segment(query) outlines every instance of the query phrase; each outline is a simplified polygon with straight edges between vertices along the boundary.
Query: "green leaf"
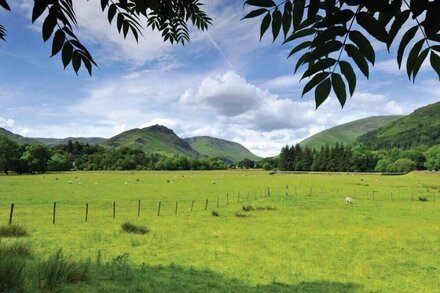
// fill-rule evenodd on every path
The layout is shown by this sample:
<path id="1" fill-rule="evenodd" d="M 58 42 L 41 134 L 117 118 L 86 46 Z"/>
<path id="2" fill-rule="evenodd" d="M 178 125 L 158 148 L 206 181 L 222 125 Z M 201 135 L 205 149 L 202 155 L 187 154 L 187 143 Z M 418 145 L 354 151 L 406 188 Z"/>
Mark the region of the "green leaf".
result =
<path id="1" fill-rule="evenodd" d="M 32 23 L 36 21 L 43 13 L 46 9 L 48 4 L 47 4 L 45 0 L 36 0 L 35 2 L 34 0 L 34 5 L 32 13 Z"/>
<path id="2" fill-rule="evenodd" d="M 261 40 L 265 32 L 266 32 L 270 25 L 271 21 L 271 15 L 269 11 L 263 19 L 261 24 L 260 33 L 260 40 Z"/>
<path id="3" fill-rule="evenodd" d="M 5 0 L 0 0 L 0 6 L 1 6 L 5 9 L 9 11 L 10 11 L 10 8 L 8 4 Z"/>
<path id="4" fill-rule="evenodd" d="M 310 54 L 308 60 L 309 61 L 317 60 L 326 55 L 328 55 L 333 52 L 339 51 L 342 47 L 343 46 L 341 42 L 336 40 L 332 40 L 332 41 L 327 42 L 315 48 Z"/>
<path id="5" fill-rule="evenodd" d="M 101 6 L 103 12 L 108 5 L 109 1 L 109 0 L 101 0 Z"/>
<path id="6" fill-rule="evenodd" d="M 295 40 L 295 39 L 303 37 L 314 34 L 316 31 L 316 29 L 312 28 L 309 28 L 294 32 L 282 43 L 284 44 L 291 41 Z"/>
<path id="7" fill-rule="evenodd" d="M 334 72 L 331 76 L 331 78 L 333 89 L 342 107 L 344 107 L 346 100 L 346 87 L 344 82 L 342 78 L 339 74 L 335 73 Z"/>
<path id="8" fill-rule="evenodd" d="M 117 8 L 115 4 L 111 4 L 109 7 L 108 12 L 108 19 L 109 23 L 111 23 L 117 11 Z"/>
<path id="9" fill-rule="evenodd" d="M 355 44 L 356 44 L 360 51 L 365 56 L 368 61 L 374 65 L 375 61 L 375 52 L 368 39 L 363 36 L 359 31 L 351 31 L 349 35 L 350 40 Z"/>
<path id="10" fill-rule="evenodd" d="M 252 18 L 258 16 L 267 12 L 269 10 L 262 8 L 260 9 L 254 10 L 252 11 L 244 17 L 243 16 L 242 21 L 243 19 Z"/>
<path id="11" fill-rule="evenodd" d="M 65 69 L 67 67 L 70 62 L 72 58 L 73 51 L 73 47 L 70 42 L 66 42 L 62 50 L 62 61 Z"/>
<path id="12" fill-rule="evenodd" d="M 81 57 L 78 51 L 74 51 L 72 57 L 72 65 L 74 69 L 76 74 L 78 74 L 79 68 L 80 70 L 81 62 Z"/>
<path id="13" fill-rule="evenodd" d="M 285 39 L 290 29 L 291 25 L 292 18 L 291 13 L 291 4 L 288 0 L 285 5 L 285 8 L 282 19 L 283 25 L 283 29 L 284 37 Z M 290 4 L 290 9 L 286 8 L 287 5 Z"/>
<path id="14" fill-rule="evenodd" d="M 440 79 L 440 56 L 439 56 L 433 51 L 431 51 L 430 58 L 430 62 L 433 69 L 435 70 L 439 77 L 439 81 Z"/>
<path id="15" fill-rule="evenodd" d="M 312 45 L 312 42 L 310 41 L 305 41 L 307 42 L 303 42 L 298 45 L 292 49 L 288 56 L 288 58 L 290 57 L 297 52 L 303 49 L 308 48 Z"/>
<path id="16" fill-rule="evenodd" d="M 356 76 L 352 67 L 351 64 L 345 61 L 340 61 L 339 64 L 340 69 L 342 74 L 343 74 L 347 81 L 349 86 L 350 95 L 352 96 L 355 90 L 356 86 Z"/>
<path id="17" fill-rule="evenodd" d="M 308 69 L 306 70 L 301 78 L 301 80 L 305 78 L 305 77 L 309 77 L 318 72 L 329 68 L 335 64 L 336 64 L 336 60 L 332 58 L 327 58 L 325 59 L 321 59 L 319 60 L 313 65 Z"/>
<path id="18" fill-rule="evenodd" d="M 282 23 L 282 15 L 280 11 L 276 9 L 273 13 L 272 18 L 272 25 L 273 41 L 275 41 L 280 31 Z"/>
<path id="19" fill-rule="evenodd" d="M 307 19 L 312 21 L 315 20 L 315 19 L 318 14 L 320 2 L 320 0 L 310 0 L 309 2 L 307 14 Z"/>
<path id="20" fill-rule="evenodd" d="M 304 13 L 305 4 L 305 0 L 295 0 L 293 10 L 293 25 L 295 30 L 297 30 L 302 21 Z"/>
<path id="21" fill-rule="evenodd" d="M 427 0 L 410 0 L 410 8 L 413 14 L 413 18 L 415 18 L 417 17 L 425 11 L 428 5 L 429 1 Z"/>
<path id="22" fill-rule="evenodd" d="M 46 18 L 43 24 L 42 31 L 43 39 L 45 43 L 51 36 L 54 30 L 57 23 L 57 19 L 53 16 L 50 13 Z"/>
<path id="23" fill-rule="evenodd" d="M 317 35 L 313 41 L 314 46 L 318 46 L 328 41 L 337 37 L 338 36 L 342 36 L 346 34 L 348 29 L 344 26 L 333 26 L 335 27 L 330 27 L 327 29 L 321 32 Z"/>
<path id="24" fill-rule="evenodd" d="M 345 49 L 349 57 L 351 57 L 355 62 L 361 71 L 367 78 L 368 80 L 369 76 L 369 68 L 367 63 L 364 57 L 356 46 L 349 44 L 345 46 Z"/>
<path id="25" fill-rule="evenodd" d="M 403 25 L 407 20 L 409 18 L 410 12 L 409 10 L 406 10 L 397 15 L 392 25 L 391 26 L 388 36 L 387 46 L 388 50 L 388 52 L 390 48 L 398 32 L 399 32 Z"/>
<path id="26" fill-rule="evenodd" d="M 315 99 L 316 109 L 318 109 L 321 104 L 327 99 L 330 93 L 331 87 L 331 83 L 330 78 L 327 78 L 316 87 L 315 92 Z"/>
<path id="27" fill-rule="evenodd" d="M 415 65 L 420 52 L 423 46 L 424 40 L 420 40 L 414 45 L 409 54 L 407 60 L 406 68 L 407 70 L 408 78 L 411 79 L 411 75 L 414 69 L 414 67 Z"/>
<path id="28" fill-rule="evenodd" d="M 57 54 L 63 47 L 65 40 L 65 32 L 60 29 L 58 30 L 57 30 L 54 36 L 52 47 L 52 53 L 51 57 Z"/>
<path id="29" fill-rule="evenodd" d="M 330 75 L 330 72 L 322 72 L 317 74 L 304 86 L 303 90 L 302 95 L 303 96 L 317 85 Z"/>
<path id="30" fill-rule="evenodd" d="M 254 6 L 263 7 L 273 7 L 277 5 L 271 0 L 248 0 L 244 2 L 246 4 Z"/>
<path id="31" fill-rule="evenodd" d="M 369 14 L 365 12 L 361 12 L 356 15 L 356 19 L 359 25 L 364 28 L 367 32 L 378 40 L 382 42 L 387 43 L 388 38 L 388 34 L 386 31 L 384 26 L 370 14 Z"/>
<path id="32" fill-rule="evenodd" d="M 400 69 L 405 49 L 408 44 L 412 39 L 415 35 L 417 31 L 418 27 L 417 25 L 407 31 L 402 38 L 398 50 L 397 59 L 399 67 L 399 69 Z"/>
<path id="33" fill-rule="evenodd" d="M 420 69 L 428 54 L 430 50 L 428 49 L 430 48 L 427 48 L 421 52 L 417 59 L 413 69 L 413 82 L 415 82 L 415 79 Z"/>
<path id="34" fill-rule="evenodd" d="M 306 62 L 307 62 L 308 57 L 310 54 L 310 52 L 307 52 L 299 58 L 295 67 L 294 73 L 295 72 L 296 74 L 296 72 L 300 66 Z"/>

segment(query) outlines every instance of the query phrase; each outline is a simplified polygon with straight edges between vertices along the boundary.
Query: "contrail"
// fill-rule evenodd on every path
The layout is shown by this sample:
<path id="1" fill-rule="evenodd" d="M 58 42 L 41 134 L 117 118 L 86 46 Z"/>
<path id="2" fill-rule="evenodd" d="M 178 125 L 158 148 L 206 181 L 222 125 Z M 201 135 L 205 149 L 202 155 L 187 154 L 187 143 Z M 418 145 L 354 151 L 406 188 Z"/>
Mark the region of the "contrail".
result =
<path id="1" fill-rule="evenodd" d="M 208 38 L 212 44 L 218 51 L 223 58 L 226 63 L 235 71 L 235 69 L 231 62 L 229 60 L 224 53 L 217 43 L 214 41 L 208 32 L 206 32 L 206 34 Z"/>

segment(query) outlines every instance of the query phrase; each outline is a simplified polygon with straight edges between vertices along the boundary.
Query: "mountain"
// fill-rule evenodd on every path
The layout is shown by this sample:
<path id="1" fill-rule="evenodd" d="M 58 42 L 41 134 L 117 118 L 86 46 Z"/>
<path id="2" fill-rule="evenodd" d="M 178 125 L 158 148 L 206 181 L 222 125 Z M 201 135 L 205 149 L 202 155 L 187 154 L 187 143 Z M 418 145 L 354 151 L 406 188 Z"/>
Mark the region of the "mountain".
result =
<path id="1" fill-rule="evenodd" d="M 146 152 L 151 152 L 173 154 L 183 155 L 195 157 L 199 157 L 201 155 L 191 147 L 189 143 L 176 135 L 172 130 L 160 125 L 152 126 L 140 129 L 133 129 L 117 135 L 107 140 L 105 144 L 114 147 L 121 147 L 119 146 L 129 147 L 142 150 Z"/>
<path id="2" fill-rule="evenodd" d="M 107 141 L 107 139 L 99 137 L 70 137 L 62 139 L 54 138 L 40 138 L 36 137 L 31 139 L 47 145 L 50 146 L 54 146 L 58 144 L 67 144 L 70 139 L 73 142 L 78 142 L 82 144 L 96 145 L 103 144 Z"/>
<path id="3" fill-rule="evenodd" d="M 37 143 L 37 141 L 33 139 L 21 136 L 22 135 L 15 134 L 3 128 L 0 128 L 0 135 L 3 135 L 14 141 L 19 144 L 24 144 Z"/>
<path id="4" fill-rule="evenodd" d="M 362 135 L 370 131 L 374 130 L 400 118 L 404 116 L 373 116 L 366 118 L 357 120 L 347 123 L 333 127 L 318 133 L 300 142 L 300 146 L 307 146 L 311 148 L 318 149 L 323 145 L 327 144 L 332 145 L 336 144 L 337 142 L 346 144 L 350 144 L 356 142 L 357 138 Z"/>
<path id="5" fill-rule="evenodd" d="M 359 137 L 358 142 L 359 142 L 370 148 L 377 149 L 384 149 L 396 147 L 405 149 L 420 146 L 430 146 L 440 144 L 440 102 L 435 103 L 418 109 L 409 115 L 394 121 L 384 126 L 369 132 Z"/>
<path id="6" fill-rule="evenodd" d="M 237 162 L 244 159 L 258 160 L 262 158 L 257 156 L 240 144 L 234 142 L 216 138 L 207 136 L 200 136 L 196 137 L 185 138 L 185 141 L 189 143 L 191 147 L 201 154 L 210 157 L 218 157 L 230 163 Z"/>

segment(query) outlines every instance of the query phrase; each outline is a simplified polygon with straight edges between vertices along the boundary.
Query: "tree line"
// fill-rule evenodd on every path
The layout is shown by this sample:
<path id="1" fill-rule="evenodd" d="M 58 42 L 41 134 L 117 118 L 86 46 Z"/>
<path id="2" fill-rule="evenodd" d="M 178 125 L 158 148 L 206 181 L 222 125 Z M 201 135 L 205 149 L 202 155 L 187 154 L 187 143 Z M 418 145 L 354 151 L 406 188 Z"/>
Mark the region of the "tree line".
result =
<path id="1" fill-rule="evenodd" d="M 113 148 L 104 146 L 84 144 L 70 141 L 66 144 L 60 144 L 50 148 L 46 145 L 40 144 L 29 144 L 19 145 L 5 136 L 0 136 L 0 169 L 6 174 L 11 171 L 21 174 L 26 173 L 43 173 L 47 171 L 92 170 L 214 170 L 225 169 L 229 166 L 219 158 L 196 158 L 177 155 L 168 156 L 155 153 L 146 153 L 142 150 L 132 149 L 127 147 Z"/>
<path id="2" fill-rule="evenodd" d="M 337 143 L 333 146 L 325 145 L 318 150 L 311 149 L 307 147 L 302 147 L 298 144 L 294 146 L 286 146 L 282 148 L 278 160 L 278 169 L 285 171 L 319 171 L 342 172 L 379 172 L 406 173 L 413 170 L 440 169 L 440 145 L 434 146 L 428 149 L 423 147 L 404 150 L 395 148 L 388 150 L 382 150 L 378 151 L 370 150 L 361 145 L 350 146 Z"/>

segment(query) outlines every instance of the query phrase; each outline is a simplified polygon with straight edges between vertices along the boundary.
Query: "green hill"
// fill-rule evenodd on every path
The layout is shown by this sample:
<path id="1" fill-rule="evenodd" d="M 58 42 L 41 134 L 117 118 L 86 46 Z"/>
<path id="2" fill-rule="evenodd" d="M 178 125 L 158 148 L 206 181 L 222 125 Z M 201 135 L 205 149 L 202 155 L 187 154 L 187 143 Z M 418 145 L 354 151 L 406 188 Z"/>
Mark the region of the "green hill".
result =
<path id="1" fill-rule="evenodd" d="M 258 160 L 262 158 L 257 156 L 240 144 L 234 142 L 216 138 L 207 136 L 201 136 L 197 137 L 184 138 L 191 146 L 194 149 L 201 154 L 210 157 L 218 157 L 222 159 L 231 163 L 233 162 L 237 162 L 244 159 Z"/>
<path id="2" fill-rule="evenodd" d="M 117 147 L 123 146 L 142 150 L 146 152 L 153 152 L 167 154 L 174 154 L 198 157 L 201 155 L 191 147 L 188 142 L 177 136 L 172 130 L 160 125 L 155 125 L 141 129 L 133 129 L 122 133 L 107 140 L 106 145 Z"/>
<path id="3" fill-rule="evenodd" d="M 323 145 L 327 144 L 332 145 L 339 143 L 350 144 L 355 142 L 359 136 L 364 134 L 372 130 L 376 129 L 385 125 L 391 122 L 403 117 L 404 116 L 373 116 L 363 119 L 357 120 L 347 123 L 333 127 L 318 133 L 300 142 L 300 145 L 304 147 L 307 146 L 311 148 L 318 149 Z"/>
<path id="4" fill-rule="evenodd" d="M 54 138 L 40 138 L 34 137 L 36 138 L 31 138 L 33 139 L 49 146 L 54 146 L 58 144 L 67 144 L 70 139 L 72 142 L 76 142 L 76 141 L 83 144 L 95 145 L 104 144 L 107 140 L 108 139 L 97 137 L 70 137 L 62 139 Z"/>
<path id="5" fill-rule="evenodd" d="M 11 140 L 21 145 L 24 144 L 38 143 L 38 141 L 34 140 L 34 139 L 21 136 L 22 135 L 15 134 L 3 128 L 0 128 L 0 135 L 3 135 L 7 137 Z"/>
<path id="6" fill-rule="evenodd" d="M 369 132 L 359 137 L 358 141 L 368 147 L 375 149 L 384 149 L 396 147 L 405 149 L 420 146 L 430 146 L 440 144 L 440 102 L 439 102 L 417 109 L 411 114 L 400 119 L 394 121 L 378 129 Z"/>

